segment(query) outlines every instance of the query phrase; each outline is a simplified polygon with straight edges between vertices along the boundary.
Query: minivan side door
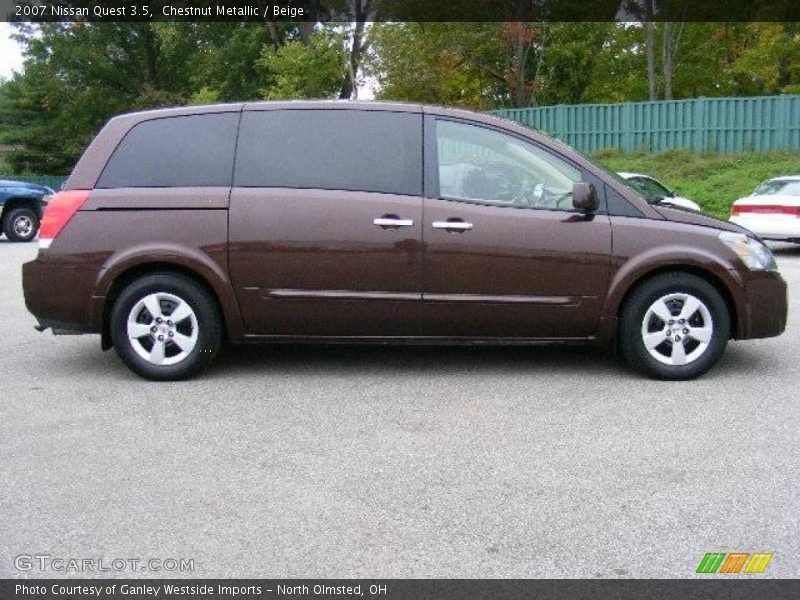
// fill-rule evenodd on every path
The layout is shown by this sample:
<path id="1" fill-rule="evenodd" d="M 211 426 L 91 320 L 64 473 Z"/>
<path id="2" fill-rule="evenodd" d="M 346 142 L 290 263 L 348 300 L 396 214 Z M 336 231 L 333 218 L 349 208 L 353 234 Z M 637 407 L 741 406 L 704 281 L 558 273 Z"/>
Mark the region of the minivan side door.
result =
<path id="1" fill-rule="evenodd" d="M 423 231 L 424 255 L 423 336 L 494 338 L 587 338 L 595 335 L 608 283 L 611 248 L 611 226 L 602 204 L 603 186 L 593 176 L 551 150 L 507 131 L 465 121 L 426 116 L 426 176 L 425 221 Z M 600 209 L 588 215 L 573 208 L 571 193 L 574 181 L 592 182 L 601 202 Z"/>
<path id="2" fill-rule="evenodd" d="M 272 108 L 256 105 L 242 114 L 229 212 L 229 268 L 249 335 L 290 336 L 419 336 L 421 295 L 422 158 L 422 114 L 411 106 L 407 111 L 330 108 Z"/>

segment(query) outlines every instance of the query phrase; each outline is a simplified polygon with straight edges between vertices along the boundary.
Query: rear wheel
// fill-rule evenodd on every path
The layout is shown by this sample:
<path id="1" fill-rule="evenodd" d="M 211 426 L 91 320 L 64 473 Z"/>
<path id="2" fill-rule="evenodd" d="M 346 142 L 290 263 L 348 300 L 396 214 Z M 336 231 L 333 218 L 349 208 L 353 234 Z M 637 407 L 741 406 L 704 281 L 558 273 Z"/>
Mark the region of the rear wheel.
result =
<path id="1" fill-rule="evenodd" d="M 114 303 L 110 316 L 110 332 L 115 349 L 121 360 L 134 372 L 148 379 L 161 380 L 179 380 L 193 376 L 212 362 L 220 346 L 222 337 L 221 320 L 215 300 L 205 288 L 190 278 L 172 273 L 157 273 L 139 278 L 125 288 Z"/>
<path id="2" fill-rule="evenodd" d="M 11 209 L 5 216 L 3 220 L 3 231 L 8 239 L 13 242 L 29 242 L 35 237 L 39 227 L 39 219 L 35 211 L 29 208 L 23 207 Z"/>
<path id="3" fill-rule="evenodd" d="M 725 349 L 730 333 L 730 319 L 726 303 L 715 287 L 700 277 L 683 273 L 669 273 L 650 279 L 635 289 L 623 307 L 620 320 L 620 342 L 622 353 L 633 367 L 653 378 L 675 380 L 689 379 L 703 374 L 716 364 Z"/>

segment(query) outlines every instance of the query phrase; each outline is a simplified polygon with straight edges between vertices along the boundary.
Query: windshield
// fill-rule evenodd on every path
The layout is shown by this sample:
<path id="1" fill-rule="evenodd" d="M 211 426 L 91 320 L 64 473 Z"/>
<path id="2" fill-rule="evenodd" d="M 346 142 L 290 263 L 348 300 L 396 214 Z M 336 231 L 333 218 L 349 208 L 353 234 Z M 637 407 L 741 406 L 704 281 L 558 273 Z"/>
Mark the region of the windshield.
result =
<path id="1" fill-rule="evenodd" d="M 754 192 L 754 195 L 774 195 L 776 194 L 792 196 L 800 196 L 800 180 L 769 180 L 760 185 Z"/>

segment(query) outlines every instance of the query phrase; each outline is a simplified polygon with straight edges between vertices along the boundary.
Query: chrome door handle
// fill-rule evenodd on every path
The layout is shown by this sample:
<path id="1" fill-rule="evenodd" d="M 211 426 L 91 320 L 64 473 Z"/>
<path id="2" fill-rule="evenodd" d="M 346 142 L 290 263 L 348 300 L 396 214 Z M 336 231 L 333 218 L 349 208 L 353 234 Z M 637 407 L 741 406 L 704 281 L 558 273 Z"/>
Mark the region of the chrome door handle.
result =
<path id="1" fill-rule="evenodd" d="M 382 217 L 373 219 L 373 224 L 377 226 L 384 227 L 408 227 L 413 226 L 413 220 L 409 219 L 405 219 L 394 217 Z"/>
<path id="2" fill-rule="evenodd" d="M 462 221 L 436 221 L 432 223 L 433 228 L 437 229 L 441 229 L 457 231 L 464 231 L 473 229 L 473 224 L 468 222 Z"/>

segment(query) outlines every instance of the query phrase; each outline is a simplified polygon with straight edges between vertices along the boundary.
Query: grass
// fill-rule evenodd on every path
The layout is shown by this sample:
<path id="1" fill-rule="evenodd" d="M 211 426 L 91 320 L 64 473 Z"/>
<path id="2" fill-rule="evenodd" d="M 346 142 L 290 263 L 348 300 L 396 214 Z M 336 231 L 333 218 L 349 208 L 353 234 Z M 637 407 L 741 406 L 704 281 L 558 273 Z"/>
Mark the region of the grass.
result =
<path id="1" fill-rule="evenodd" d="M 625 155 L 615 149 L 596 152 L 593 157 L 611 170 L 643 173 L 656 178 L 680 195 L 696 201 L 707 213 L 725 219 L 729 217 L 731 204 L 737 199 L 750 193 L 766 179 L 781 175 L 800 174 L 800 151 L 785 150 L 745 154 L 699 155 L 686 150 L 673 150 L 657 154 L 635 154 Z"/>

